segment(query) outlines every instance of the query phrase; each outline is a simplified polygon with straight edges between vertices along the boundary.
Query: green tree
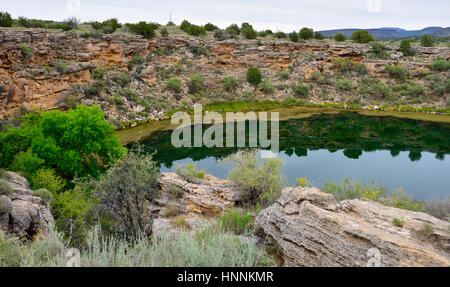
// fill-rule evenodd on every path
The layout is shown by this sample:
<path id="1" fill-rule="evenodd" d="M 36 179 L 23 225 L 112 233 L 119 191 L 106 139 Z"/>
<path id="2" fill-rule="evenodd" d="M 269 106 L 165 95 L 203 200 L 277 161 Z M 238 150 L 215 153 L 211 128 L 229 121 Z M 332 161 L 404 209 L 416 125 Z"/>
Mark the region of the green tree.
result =
<path id="1" fill-rule="evenodd" d="M 232 24 L 224 30 L 227 32 L 231 35 L 239 35 L 240 33 L 240 29 L 238 25 L 236 24 Z"/>
<path id="2" fill-rule="evenodd" d="M 214 31 L 219 28 L 211 23 L 208 23 L 204 25 L 204 29 L 207 31 Z"/>
<path id="3" fill-rule="evenodd" d="M 184 19 L 180 25 L 180 29 L 186 32 L 187 32 L 187 30 L 191 24 L 189 21 L 185 20 Z"/>
<path id="4" fill-rule="evenodd" d="M 304 40 L 308 40 L 313 38 L 314 36 L 313 29 L 304 27 L 300 30 L 299 37 Z"/>
<path id="5" fill-rule="evenodd" d="M 204 35 L 206 35 L 206 33 L 205 28 L 197 25 L 190 25 L 187 29 L 186 33 L 187 32 L 190 35 L 196 36 L 196 37 Z"/>
<path id="6" fill-rule="evenodd" d="M 13 21 L 13 20 L 10 14 L 7 12 L 6 11 L 2 12 L 0 10 L 0 27 L 12 27 Z"/>
<path id="7" fill-rule="evenodd" d="M 433 46 L 435 42 L 435 38 L 433 36 L 425 34 L 425 35 L 422 36 L 420 40 L 422 46 L 427 47 L 431 47 Z"/>
<path id="8" fill-rule="evenodd" d="M 130 31 L 134 33 L 142 36 L 147 39 L 153 38 L 155 35 L 155 25 L 151 23 L 146 23 L 145 21 L 141 21 L 136 24 L 127 24 L 128 27 Z"/>
<path id="9" fill-rule="evenodd" d="M 334 40 L 340 42 L 342 42 L 346 40 L 346 36 L 345 35 L 341 33 L 337 33 L 334 37 Z"/>
<path id="10" fill-rule="evenodd" d="M 292 42 L 298 42 L 299 37 L 297 33 L 294 31 L 293 32 L 289 34 L 289 37 Z"/>
<path id="11" fill-rule="evenodd" d="M 247 82 L 254 86 L 256 90 L 256 88 L 261 81 L 262 80 L 262 76 L 258 68 L 254 67 L 250 67 L 247 72 Z"/>
<path id="12" fill-rule="evenodd" d="M 247 39 L 256 39 L 257 35 L 257 33 L 250 24 L 249 26 L 245 26 L 245 27 L 241 29 L 241 35 L 245 37 Z"/>
<path id="13" fill-rule="evenodd" d="M 368 31 L 362 30 L 361 30 L 353 33 L 351 37 L 352 40 L 358 43 L 368 43 L 375 40 L 374 39 L 373 37 Z"/>
<path id="14" fill-rule="evenodd" d="M 318 32 L 315 32 L 314 34 L 314 38 L 319 40 L 323 40 L 325 37 L 322 33 Z"/>
<path id="15" fill-rule="evenodd" d="M 405 39 L 406 40 L 402 40 L 400 44 L 400 49 L 404 56 L 411 56 L 415 53 L 414 52 L 411 47 L 411 43 L 410 41 Z"/>

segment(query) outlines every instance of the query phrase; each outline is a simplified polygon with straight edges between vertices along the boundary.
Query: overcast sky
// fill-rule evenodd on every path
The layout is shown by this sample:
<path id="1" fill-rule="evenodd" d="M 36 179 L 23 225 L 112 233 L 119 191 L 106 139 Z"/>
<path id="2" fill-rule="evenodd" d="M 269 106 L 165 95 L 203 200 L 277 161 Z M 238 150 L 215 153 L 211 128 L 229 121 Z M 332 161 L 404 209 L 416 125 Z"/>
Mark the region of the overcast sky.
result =
<path id="1" fill-rule="evenodd" d="M 171 11 L 173 21 L 178 24 L 184 19 L 196 24 L 203 24 L 211 22 L 223 28 L 232 23 L 250 22 L 257 30 L 265 29 L 280 30 L 287 32 L 306 26 L 316 30 L 346 28 L 363 28 L 396 27 L 408 29 L 420 29 L 430 26 L 450 26 L 450 0 L 311 0 L 307 1 L 299 0 L 230 0 L 226 1 L 206 0 L 166 0 L 162 1 L 126 0 L 0 0 L 0 10 L 7 11 L 14 17 L 23 16 L 30 18 L 61 20 L 70 16 L 75 16 L 83 21 L 98 20 L 105 20 L 113 17 L 118 18 L 121 22 L 154 21 L 164 24 L 168 22 Z"/>

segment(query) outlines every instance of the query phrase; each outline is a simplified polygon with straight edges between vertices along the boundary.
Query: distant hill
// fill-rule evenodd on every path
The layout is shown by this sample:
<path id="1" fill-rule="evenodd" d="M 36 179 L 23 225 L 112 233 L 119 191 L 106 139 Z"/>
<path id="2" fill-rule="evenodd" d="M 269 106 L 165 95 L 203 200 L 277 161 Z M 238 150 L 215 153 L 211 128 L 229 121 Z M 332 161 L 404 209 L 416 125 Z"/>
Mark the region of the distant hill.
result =
<path id="1" fill-rule="evenodd" d="M 333 36 L 338 33 L 343 33 L 347 38 L 351 37 L 352 33 L 359 30 L 366 30 L 370 32 L 376 39 L 394 39 L 410 37 L 418 37 L 422 36 L 426 34 L 432 35 L 438 37 L 450 37 L 450 27 L 445 28 L 441 27 L 428 27 L 421 30 L 407 30 L 399 28 L 391 27 L 387 28 L 363 29 L 342 29 L 330 30 L 318 31 L 327 36 Z"/>

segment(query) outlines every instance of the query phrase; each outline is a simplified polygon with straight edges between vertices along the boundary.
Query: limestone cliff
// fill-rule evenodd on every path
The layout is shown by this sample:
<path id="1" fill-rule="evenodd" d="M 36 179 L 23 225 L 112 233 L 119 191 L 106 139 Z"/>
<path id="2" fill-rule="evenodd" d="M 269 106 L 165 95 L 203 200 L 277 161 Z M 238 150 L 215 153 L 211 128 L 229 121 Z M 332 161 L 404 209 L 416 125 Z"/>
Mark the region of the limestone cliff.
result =
<path id="1" fill-rule="evenodd" d="M 360 96 L 356 90 L 337 89 L 336 84 L 341 77 L 332 62 L 337 58 L 348 58 L 357 63 L 365 63 L 369 76 L 388 82 L 393 80 L 383 70 L 386 65 L 401 64 L 407 67 L 410 72 L 409 79 L 428 85 L 422 78 L 432 59 L 438 57 L 450 58 L 450 49 L 445 47 L 415 47 L 416 57 L 404 57 L 397 46 L 388 46 L 390 56 L 386 59 L 375 59 L 371 54 L 370 46 L 351 43 L 342 44 L 331 41 L 313 41 L 294 43 L 283 40 L 230 40 L 220 41 L 209 38 L 156 38 L 149 40 L 130 34 L 95 35 L 85 38 L 74 32 L 61 32 L 35 29 L 29 30 L 16 30 L 0 29 L 0 117 L 18 114 L 22 108 L 65 109 L 80 103 L 88 105 L 99 104 L 105 111 L 108 118 L 123 121 L 129 121 L 163 117 L 165 111 L 195 102 L 222 101 L 236 99 L 267 99 L 282 100 L 293 94 L 292 87 L 303 81 L 311 88 L 308 100 L 318 102 L 344 102 L 359 96 L 361 104 L 386 101 L 385 95 Z M 264 78 L 273 84 L 273 88 L 254 91 L 245 81 L 246 69 L 251 66 L 257 66 L 262 72 Z M 399 103 L 430 104 L 435 106 L 444 105 L 445 97 L 435 96 L 427 89 L 421 101 L 413 101 L 407 94 L 398 99 Z M 189 89 L 189 75 L 199 72 L 205 79 L 201 92 Z M 238 82 L 236 90 L 224 90 L 222 80 L 225 76 L 234 76 Z M 166 81 L 172 77 L 180 78 L 183 88 L 175 92 L 167 88 Z M 352 70 L 348 78 L 356 85 L 359 76 Z M 289 70 L 289 78 L 281 78 L 278 72 L 282 70 Z M 318 71 L 323 77 L 314 79 Z"/>

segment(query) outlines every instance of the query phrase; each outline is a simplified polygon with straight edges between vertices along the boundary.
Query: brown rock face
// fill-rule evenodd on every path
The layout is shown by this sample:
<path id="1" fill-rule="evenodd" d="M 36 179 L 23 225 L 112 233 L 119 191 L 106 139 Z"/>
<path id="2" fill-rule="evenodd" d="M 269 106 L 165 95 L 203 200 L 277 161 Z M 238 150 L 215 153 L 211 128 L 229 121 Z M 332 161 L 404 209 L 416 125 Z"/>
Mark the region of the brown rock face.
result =
<path id="1" fill-rule="evenodd" d="M 232 208 L 238 199 L 238 192 L 233 185 L 229 185 L 225 181 L 206 174 L 205 179 L 198 179 L 193 182 L 188 182 L 175 173 L 162 173 L 160 181 L 161 189 L 161 195 L 154 204 L 149 207 L 150 212 L 154 214 L 153 232 L 156 233 L 164 229 L 175 230 L 180 227 L 186 227 L 190 228 L 203 227 L 208 224 L 214 223 L 217 218 L 224 212 Z M 185 226 L 180 226 L 175 222 L 176 218 L 181 216 L 185 219 Z M 177 197 L 173 197 L 174 189 L 178 189 Z M 166 211 L 169 209 L 173 210 L 171 214 Z"/>
<path id="2" fill-rule="evenodd" d="M 7 181 L 14 191 L 14 193 L 10 196 L 2 195 L 2 201 L 8 203 L 9 207 L 6 212 L 0 213 L 0 229 L 2 229 L 16 234 L 25 235 L 30 238 L 47 234 L 48 230 L 48 224 L 50 224 L 54 221 L 48 205 L 43 203 L 40 197 L 33 196 L 33 192 L 30 188 L 26 179 L 16 173 L 8 172 L 3 177 Z"/>
<path id="3" fill-rule="evenodd" d="M 423 213 L 404 210 L 384 206 L 374 202 L 359 200 L 348 200 L 336 203 L 330 194 L 321 193 L 318 189 L 302 188 L 286 188 L 277 202 L 259 214 L 255 222 L 255 234 L 263 239 L 276 245 L 280 248 L 286 266 L 365 266 L 369 265 L 384 266 L 450 266 L 450 224 Z M 403 227 L 396 226 L 392 223 L 394 219 L 400 219 L 404 221 Z M 425 225 L 433 227 L 426 232 L 423 231 Z"/>
<path id="4" fill-rule="evenodd" d="M 204 98 L 211 100 L 224 100 L 222 80 L 225 76 L 233 76 L 239 81 L 239 87 L 235 92 L 236 96 L 251 92 L 258 99 L 281 100 L 292 95 L 292 87 L 302 80 L 308 79 L 316 72 L 322 73 L 334 83 L 336 72 L 332 67 L 334 59 L 344 57 L 366 65 L 370 75 L 385 81 L 393 80 L 383 71 L 385 65 L 401 64 L 407 66 L 413 77 L 420 70 L 427 70 L 432 58 L 439 57 L 450 58 L 450 49 L 445 47 L 415 48 L 420 61 L 412 62 L 401 54 L 398 47 L 388 47 L 391 57 L 387 59 L 375 59 L 369 56 L 370 46 L 351 43 L 342 44 L 329 41 L 309 41 L 302 43 L 295 43 L 284 40 L 263 40 L 259 43 L 255 40 L 230 40 L 220 41 L 209 38 L 156 38 L 149 40 L 130 34 L 92 35 L 86 39 L 73 32 L 61 32 L 37 29 L 27 30 L 0 29 L 0 118 L 20 113 L 21 108 L 66 109 L 80 103 L 87 105 L 100 105 L 109 117 L 122 121 L 132 121 L 163 117 L 164 111 L 178 107 L 184 102 L 192 105 L 195 100 L 186 87 L 190 74 L 199 73 L 205 77 Z M 246 69 L 251 66 L 257 66 L 262 72 L 266 80 L 278 86 L 272 93 L 266 94 L 249 86 L 245 81 Z M 323 87 L 319 85 L 309 92 L 309 100 L 317 102 L 323 101 L 344 102 L 349 95 L 344 95 L 332 85 L 325 101 Z M 183 91 L 174 93 L 166 88 L 166 80 L 171 77 L 179 77 L 183 85 Z M 106 88 L 96 95 L 89 95 L 85 89 L 95 81 L 103 82 Z M 116 77 L 122 73 L 128 74 L 130 82 L 127 86 L 119 85 Z M 100 67 L 108 71 L 103 79 L 94 78 L 93 70 Z M 426 95 L 427 104 L 442 104 L 442 99 Z M 290 70 L 290 79 L 280 80 L 277 73 L 282 70 Z M 135 56 L 141 57 L 137 64 L 132 62 Z M 356 83 L 357 79 L 356 73 L 352 81 Z M 416 80 L 423 84 L 418 75 Z M 148 103 L 142 104 L 144 98 Z"/>

